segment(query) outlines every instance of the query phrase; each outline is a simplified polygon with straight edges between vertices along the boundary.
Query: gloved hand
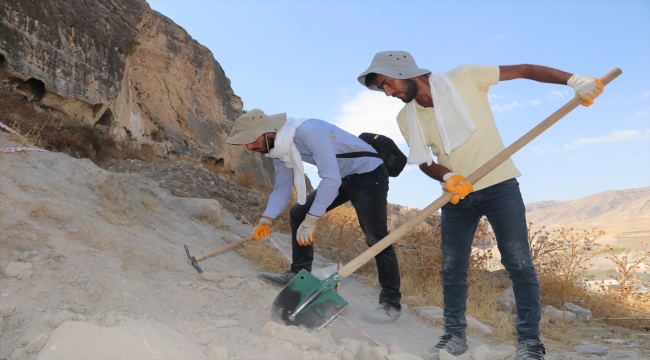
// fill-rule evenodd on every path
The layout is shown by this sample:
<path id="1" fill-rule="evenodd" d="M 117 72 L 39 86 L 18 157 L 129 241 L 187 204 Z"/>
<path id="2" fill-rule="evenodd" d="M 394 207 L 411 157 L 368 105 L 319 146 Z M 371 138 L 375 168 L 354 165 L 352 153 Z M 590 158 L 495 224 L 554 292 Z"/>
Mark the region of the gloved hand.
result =
<path id="1" fill-rule="evenodd" d="M 253 231 L 252 235 L 254 235 L 256 242 L 269 239 L 271 234 L 271 228 L 272 220 L 265 217 L 261 217 L 257 225 Z"/>
<path id="2" fill-rule="evenodd" d="M 464 177 L 460 175 L 453 173 L 448 173 L 444 175 L 443 179 L 445 182 L 445 187 L 448 192 L 454 194 L 450 202 L 451 204 L 456 205 L 461 200 L 465 198 L 468 194 L 474 190 L 472 184 L 466 181 Z"/>
<path id="3" fill-rule="evenodd" d="M 315 244 L 315 234 L 317 227 L 318 216 L 307 214 L 305 218 L 298 228 L 297 231 L 297 241 L 300 246 L 309 246 Z"/>
<path id="4" fill-rule="evenodd" d="M 589 106 L 593 103 L 595 98 L 599 96 L 604 90 L 604 86 L 599 78 L 586 77 L 575 74 L 568 80 L 567 85 L 572 86 L 576 93 L 583 101 L 582 105 Z"/>

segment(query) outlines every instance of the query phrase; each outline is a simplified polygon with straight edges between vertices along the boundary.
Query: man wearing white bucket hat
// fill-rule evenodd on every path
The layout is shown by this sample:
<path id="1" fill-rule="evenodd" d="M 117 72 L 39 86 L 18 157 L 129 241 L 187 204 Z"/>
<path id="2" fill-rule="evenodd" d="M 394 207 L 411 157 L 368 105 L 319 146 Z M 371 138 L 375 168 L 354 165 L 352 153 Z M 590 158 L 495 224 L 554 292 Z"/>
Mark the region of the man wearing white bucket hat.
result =
<path id="1" fill-rule="evenodd" d="M 292 240 L 292 262 L 290 270 L 281 274 L 259 273 L 258 278 L 275 285 L 284 286 L 301 270 L 312 271 L 313 247 L 318 219 L 327 212 L 349 201 L 355 209 L 361 228 L 365 235 L 367 243 L 370 247 L 387 235 L 387 212 L 388 170 L 381 158 L 369 156 L 376 152 L 374 148 L 358 137 L 322 120 L 286 118 L 286 114 L 267 115 L 262 111 L 254 108 L 234 121 L 234 133 L 225 141 L 230 144 L 245 145 L 248 150 L 261 153 L 273 159 L 275 171 L 275 184 L 264 212 L 253 232 L 257 241 L 270 237 L 272 221 L 282 212 L 290 200 L 293 183 L 299 200 L 290 210 L 290 221 Z M 401 314 L 400 278 L 397 258 L 394 249 L 391 245 L 376 256 L 379 282 L 382 288 L 379 297 L 379 307 L 364 314 L 362 318 L 368 322 L 378 324 L 394 322 Z M 302 161 L 316 165 L 321 180 L 316 190 L 307 195 Z M 357 152 L 364 152 L 363 157 L 337 158 L 341 154 L 351 155 Z"/>
<path id="2" fill-rule="evenodd" d="M 444 190 L 455 194 L 449 204 L 442 207 L 441 222 L 443 259 L 442 264 L 445 333 L 436 345 L 423 354 L 424 359 L 439 359 L 441 348 L 453 355 L 459 355 L 467 351 L 466 328 L 467 272 L 474 233 L 482 216 L 486 216 L 494 231 L 503 264 L 512 280 L 517 312 L 516 328 L 518 333 L 517 360 L 544 359 L 545 349 L 539 338 L 540 304 L 539 285 L 528 245 L 525 209 L 516 178 L 521 175 L 510 158 L 475 184 L 470 184 L 465 178 L 504 149 L 488 100 L 489 87 L 501 81 L 522 78 L 541 82 L 571 85 L 586 107 L 603 91 L 603 84 L 598 79 L 574 75 L 555 69 L 534 65 L 490 66 L 461 66 L 445 73 L 432 74 L 429 70 L 418 67 L 410 53 L 403 51 L 384 51 L 376 54 L 369 68 L 358 76 L 358 81 L 371 90 L 382 91 L 388 96 L 399 98 L 406 104 L 397 116 L 398 125 L 410 148 L 408 163 L 417 164 L 426 175 L 442 183 Z M 437 163 L 433 161 L 429 148 L 437 157 Z"/>

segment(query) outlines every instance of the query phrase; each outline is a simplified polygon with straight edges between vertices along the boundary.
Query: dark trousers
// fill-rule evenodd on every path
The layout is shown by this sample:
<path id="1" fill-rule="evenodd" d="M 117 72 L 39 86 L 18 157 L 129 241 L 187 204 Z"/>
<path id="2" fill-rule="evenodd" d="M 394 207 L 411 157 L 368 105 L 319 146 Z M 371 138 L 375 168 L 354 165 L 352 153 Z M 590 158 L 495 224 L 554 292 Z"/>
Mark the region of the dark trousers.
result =
<path id="1" fill-rule="evenodd" d="M 372 246 L 387 235 L 387 194 L 389 186 L 387 168 L 383 164 L 376 169 L 367 173 L 350 175 L 343 178 L 338 195 L 326 211 L 329 211 L 349 201 L 351 202 L 356 211 L 360 226 L 365 235 L 368 246 Z M 400 280 L 398 262 L 393 246 L 391 245 L 375 256 L 378 272 L 378 279 L 382 288 L 379 299 L 379 303 L 387 303 L 400 309 L 401 305 Z M 297 229 L 305 218 L 316 196 L 316 190 L 308 195 L 304 205 L 295 204 L 290 211 L 290 220 L 292 239 L 292 261 L 291 270 L 296 273 L 303 269 L 308 271 L 312 271 L 313 251 L 313 246 L 299 246 L 296 237 Z"/>
<path id="2" fill-rule="evenodd" d="M 529 248 L 524 205 L 517 180 L 513 178 L 472 193 L 455 205 L 449 203 L 442 207 L 442 242 L 443 260 L 442 264 L 445 328 L 447 332 L 460 337 L 464 337 L 467 325 L 465 315 L 468 289 L 467 280 L 472 241 L 481 217 L 486 216 L 494 231 L 502 263 L 508 272 L 513 284 L 517 312 L 516 329 L 518 333 L 518 341 L 531 340 L 539 341 L 540 305 L 540 290 Z"/>

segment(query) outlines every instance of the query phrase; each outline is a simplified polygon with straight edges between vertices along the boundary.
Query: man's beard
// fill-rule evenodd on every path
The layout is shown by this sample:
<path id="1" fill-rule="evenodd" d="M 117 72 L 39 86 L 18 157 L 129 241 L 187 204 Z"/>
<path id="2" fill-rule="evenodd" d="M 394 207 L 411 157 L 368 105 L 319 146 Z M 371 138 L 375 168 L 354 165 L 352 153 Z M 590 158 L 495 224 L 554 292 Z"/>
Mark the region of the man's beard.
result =
<path id="1" fill-rule="evenodd" d="M 412 101 L 415 97 L 416 96 L 418 91 L 418 87 L 414 80 L 409 79 L 405 79 L 404 82 L 406 84 L 406 88 L 404 92 L 405 98 L 401 99 L 404 103 L 408 103 Z"/>

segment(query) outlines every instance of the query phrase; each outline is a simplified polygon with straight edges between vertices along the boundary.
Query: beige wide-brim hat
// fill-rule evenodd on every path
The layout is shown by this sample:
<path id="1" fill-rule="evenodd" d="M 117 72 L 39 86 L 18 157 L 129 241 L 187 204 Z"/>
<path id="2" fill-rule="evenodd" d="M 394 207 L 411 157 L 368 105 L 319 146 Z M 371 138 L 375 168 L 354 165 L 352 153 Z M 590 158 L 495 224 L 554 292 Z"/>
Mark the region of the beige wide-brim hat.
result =
<path id="1" fill-rule="evenodd" d="M 230 137 L 226 139 L 226 143 L 239 145 L 253 143 L 260 135 L 270 132 L 277 132 L 283 127 L 286 122 L 286 113 L 282 113 L 273 115 L 266 115 L 262 110 L 256 109 L 252 109 L 235 120 L 234 125 L 234 133 Z"/>
<path id="2" fill-rule="evenodd" d="M 364 86 L 371 90 L 383 91 L 374 85 L 366 86 L 365 81 L 366 75 L 373 73 L 380 74 L 395 79 L 408 79 L 431 73 L 429 70 L 418 67 L 414 59 L 411 54 L 405 51 L 385 51 L 381 52 L 378 52 L 374 57 L 368 69 L 358 76 L 358 81 Z"/>

